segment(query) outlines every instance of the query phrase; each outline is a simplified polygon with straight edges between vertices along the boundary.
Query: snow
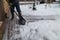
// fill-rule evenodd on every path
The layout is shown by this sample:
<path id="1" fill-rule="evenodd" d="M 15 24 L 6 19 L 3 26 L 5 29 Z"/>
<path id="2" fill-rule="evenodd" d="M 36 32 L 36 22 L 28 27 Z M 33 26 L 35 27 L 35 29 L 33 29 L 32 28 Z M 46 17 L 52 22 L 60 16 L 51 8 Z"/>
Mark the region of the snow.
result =
<path id="1" fill-rule="evenodd" d="M 26 1 L 24 2 L 23 1 L 19 2 L 20 4 L 23 3 L 35 3 L 32 1 Z"/>
<path id="2" fill-rule="evenodd" d="M 13 33 L 11 34 L 13 34 L 10 39 L 11 40 L 60 40 L 60 11 L 59 4 L 51 4 L 51 8 L 50 6 L 45 7 L 46 4 L 39 4 L 41 5 L 37 5 L 36 8 L 38 9 L 33 11 L 32 9 L 32 5 L 20 5 L 22 12 L 23 17 L 25 18 L 27 22 L 26 21 L 26 25 L 22 25 L 14 24 Z M 57 20 L 37 20 L 35 19 L 39 19 L 41 17 L 46 17 L 44 18 L 49 17 L 47 19 L 51 17 L 52 19 L 52 17 L 56 19 Z M 18 30 L 20 33 L 17 33 Z M 25 17 L 26 15 L 27 17 L 28 18 Z M 49 5 L 48 3 L 47 5 Z M 33 20 L 34 18 L 35 20 Z M 31 7 L 31 8 L 30 9 L 30 7 Z M 38 17 L 37 18 L 37 16 L 38 16 Z M 31 20 L 30 21 L 30 19 L 31 19 Z"/>
<path id="3" fill-rule="evenodd" d="M 27 26 L 27 24 L 24 26 L 21 25 L 19 31 L 20 29 L 20 34 L 18 35 L 19 34 L 14 34 L 14 39 L 19 38 L 17 39 L 22 38 L 22 40 L 60 40 L 60 24 L 59 20 L 41 20 L 39 21 L 33 22 L 29 22 Z M 16 30 L 15 28 L 14 32 Z M 18 24 L 18 26 L 19 26 L 19 25 Z"/>
<path id="4" fill-rule="evenodd" d="M 40 4 L 40 5 L 36 5 L 36 8 L 38 10 L 34 11 L 32 10 L 32 7 L 33 5 L 21 5 L 20 7 L 21 7 L 21 10 L 22 10 L 22 15 L 35 15 L 35 16 L 57 15 L 57 14 L 60 14 L 60 12 L 59 12 L 60 8 L 59 8 L 59 4 L 50 4 L 50 6 L 49 6 L 49 4 L 47 4 L 48 6 L 47 8 L 45 7 L 46 4 Z M 52 6 L 50 7 L 50 6 Z M 31 8 L 30 8 L 31 7 Z M 57 12 L 58 12 L 58 13 Z"/>
<path id="5" fill-rule="evenodd" d="M 60 1 L 60 0 L 56 0 L 56 1 Z"/>

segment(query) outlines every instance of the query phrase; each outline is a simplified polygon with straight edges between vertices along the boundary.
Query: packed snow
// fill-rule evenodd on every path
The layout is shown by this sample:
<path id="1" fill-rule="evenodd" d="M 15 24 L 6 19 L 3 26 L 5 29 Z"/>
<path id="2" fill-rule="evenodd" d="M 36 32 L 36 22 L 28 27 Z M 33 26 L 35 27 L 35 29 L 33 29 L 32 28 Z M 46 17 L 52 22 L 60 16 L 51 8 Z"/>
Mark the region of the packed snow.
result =
<path id="1" fill-rule="evenodd" d="M 27 22 L 26 23 L 25 25 L 18 25 L 18 24 L 16 24 L 14 25 L 13 31 L 12 31 L 13 33 L 12 33 L 13 35 L 10 37 L 10 40 L 60 40 L 60 21 L 59 20 L 60 20 L 60 7 L 59 7 L 59 4 L 51 4 L 50 6 L 47 6 L 47 7 L 45 6 L 46 4 L 40 4 L 40 5 L 36 5 L 36 8 L 37 10 L 32 10 L 32 5 L 20 5 L 20 8 L 21 8 L 23 17 L 26 19 Z M 46 17 L 49 17 L 47 19 L 51 17 L 52 18 L 53 17 L 55 20 L 36 20 L 36 19 L 39 19 L 41 17 L 44 18 L 44 17 L 46 18 Z M 49 5 L 48 3 L 47 5 Z M 35 21 L 33 19 L 35 19 Z M 27 19 L 26 16 L 27 16 Z M 45 16 L 43 17 L 43 16 Z M 51 7 L 50 7 L 51 6 Z M 38 17 L 37 16 L 38 16 Z M 52 16 L 52 17 L 51 16 Z M 31 19 L 31 20 L 30 19 Z M 30 20 L 30 21 L 29 20 Z M 4 40 L 5 40 L 5 39 Z"/>

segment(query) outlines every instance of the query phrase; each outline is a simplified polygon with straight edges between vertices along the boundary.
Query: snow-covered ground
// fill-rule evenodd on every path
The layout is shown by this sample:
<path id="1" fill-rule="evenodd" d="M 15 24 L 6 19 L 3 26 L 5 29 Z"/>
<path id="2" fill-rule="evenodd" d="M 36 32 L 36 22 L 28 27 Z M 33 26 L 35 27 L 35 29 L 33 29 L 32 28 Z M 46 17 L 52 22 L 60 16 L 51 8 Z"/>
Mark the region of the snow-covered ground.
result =
<path id="1" fill-rule="evenodd" d="M 60 21 L 59 20 L 60 20 L 60 7 L 59 7 L 59 4 L 51 4 L 51 7 L 49 6 L 48 7 L 45 7 L 45 4 L 41 4 L 36 6 L 37 10 L 33 11 L 32 8 L 29 7 L 32 7 L 32 5 L 20 5 L 22 12 L 23 17 L 26 19 L 27 22 L 26 22 L 26 25 L 18 25 L 18 24 L 14 24 L 12 33 L 13 35 L 11 35 L 10 40 L 60 40 Z M 36 20 L 36 19 L 39 19 L 41 16 L 44 18 L 45 17 L 45 18 L 48 17 L 49 19 L 50 17 L 52 18 L 52 17 L 55 18 L 56 20 Z M 33 20 L 34 18 L 36 21 Z M 30 19 L 31 21 L 29 21 Z M 27 15 L 27 18 L 26 18 Z M 39 16 L 37 17 L 37 16 Z M 43 16 L 45 16 L 43 17 Z M 53 16 L 51 17 L 51 16 Z M 13 24 L 12 24 L 13 25 Z M 4 37 L 5 38 L 5 37 Z M 5 39 L 4 40 L 5 40 Z"/>
<path id="2" fill-rule="evenodd" d="M 39 4 L 41 5 L 36 5 L 36 9 L 38 10 L 34 11 L 33 12 L 32 7 L 34 5 L 22 5 L 20 6 L 22 11 L 22 15 L 31 15 L 42 16 L 51 15 L 55 15 L 60 14 L 59 10 L 60 10 L 59 4 L 50 4 L 50 7 L 48 3 L 47 5 L 48 5 L 46 8 L 46 4 Z"/>
<path id="3" fill-rule="evenodd" d="M 52 21 L 54 20 L 50 21 L 52 20 L 39 20 L 41 21 L 33 22 L 29 22 L 28 25 L 23 26 L 19 26 L 21 27 L 17 29 L 20 29 L 20 35 L 16 34 L 15 33 L 14 38 L 18 38 L 16 39 L 22 38 L 22 40 L 60 40 L 60 22 L 56 20 Z M 14 32 L 16 30 L 15 28 Z"/>

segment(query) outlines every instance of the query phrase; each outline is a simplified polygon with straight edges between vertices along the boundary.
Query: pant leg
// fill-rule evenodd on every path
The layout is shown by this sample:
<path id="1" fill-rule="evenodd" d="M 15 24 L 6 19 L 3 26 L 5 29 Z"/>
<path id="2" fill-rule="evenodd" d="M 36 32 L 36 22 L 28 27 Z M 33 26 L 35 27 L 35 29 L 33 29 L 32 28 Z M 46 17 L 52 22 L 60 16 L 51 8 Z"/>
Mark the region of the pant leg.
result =
<path id="1" fill-rule="evenodd" d="M 11 20 L 13 20 L 14 16 L 14 5 L 11 5 L 10 7 L 10 11 L 12 16 Z"/>
<path id="2" fill-rule="evenodd" d="M 16 3 L 15 6 L 18 13 L 19 15 L 19 19 L 21 16 L 21 12 L 20 8 L 19 3 Z"/>

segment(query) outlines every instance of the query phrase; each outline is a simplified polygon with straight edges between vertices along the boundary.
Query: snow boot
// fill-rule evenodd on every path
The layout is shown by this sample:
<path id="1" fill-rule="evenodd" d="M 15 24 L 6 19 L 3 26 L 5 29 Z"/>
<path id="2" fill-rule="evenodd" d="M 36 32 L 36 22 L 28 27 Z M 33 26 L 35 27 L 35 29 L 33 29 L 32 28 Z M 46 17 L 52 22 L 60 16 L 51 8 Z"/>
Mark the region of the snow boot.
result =
<path id="1" fill-rule="evenodd" d="M 18 25 L 25 25 L 26 21 L 22 16 L 21 18 L 20 18 L 18 23 L 20 24 Z"/>

